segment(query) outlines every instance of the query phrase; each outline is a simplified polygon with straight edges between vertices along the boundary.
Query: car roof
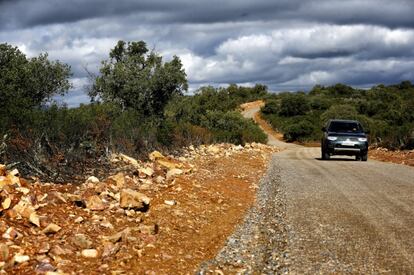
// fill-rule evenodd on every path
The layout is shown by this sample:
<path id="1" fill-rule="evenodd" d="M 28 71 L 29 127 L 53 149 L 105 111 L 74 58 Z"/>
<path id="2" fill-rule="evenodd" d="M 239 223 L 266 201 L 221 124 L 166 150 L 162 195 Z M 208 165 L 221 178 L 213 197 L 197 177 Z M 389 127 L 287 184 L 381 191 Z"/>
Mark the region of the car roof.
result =
<path id="1" fill-rule="evenodd" d="M 337 122 L 352 123 L 358 123 L 360 122 L 356 120 L 352 120 L 336 119 L 332 119 L 327 122 L 329 123 L 333 122 Z"/>

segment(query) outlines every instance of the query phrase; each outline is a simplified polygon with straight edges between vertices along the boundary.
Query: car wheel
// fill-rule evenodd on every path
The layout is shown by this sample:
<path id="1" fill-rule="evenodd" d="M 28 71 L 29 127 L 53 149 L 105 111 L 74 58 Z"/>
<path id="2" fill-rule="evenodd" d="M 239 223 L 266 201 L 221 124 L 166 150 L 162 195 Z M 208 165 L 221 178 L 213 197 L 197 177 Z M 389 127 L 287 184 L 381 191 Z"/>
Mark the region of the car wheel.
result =
<path id="1" fill-rule="evenodd" d="M 322 159 L 325 160 L 329 160 L 330 158 L 329 152 L 328 154 L 325 150 L 322 150 Z"/>
<path id="2" fill-rule="evenodd" d="M 367 161 L 368 159 L 368 153 L 366 153 L 362 155 L 361 158 L 362 161 Z"/>

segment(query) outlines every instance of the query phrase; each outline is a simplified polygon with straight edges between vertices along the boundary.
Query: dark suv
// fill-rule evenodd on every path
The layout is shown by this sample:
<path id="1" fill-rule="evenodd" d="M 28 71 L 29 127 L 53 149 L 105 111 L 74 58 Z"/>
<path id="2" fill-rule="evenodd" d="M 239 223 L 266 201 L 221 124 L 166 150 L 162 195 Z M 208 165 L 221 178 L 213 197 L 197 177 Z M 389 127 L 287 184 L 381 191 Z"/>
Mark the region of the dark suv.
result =
<path id="1" fill-rule="evenodd" d="M 368 161 L 368 143 L 367 134 L 359 122 L 354 120 L 338 120 L 336 119 L 327 121 L 326 127 L 323 127 L 324 135 L 322 139 L 321 146 L 322 159 L 329 160 L 331 155 L 342 155 L 355 156 L 356 160 Z"/>

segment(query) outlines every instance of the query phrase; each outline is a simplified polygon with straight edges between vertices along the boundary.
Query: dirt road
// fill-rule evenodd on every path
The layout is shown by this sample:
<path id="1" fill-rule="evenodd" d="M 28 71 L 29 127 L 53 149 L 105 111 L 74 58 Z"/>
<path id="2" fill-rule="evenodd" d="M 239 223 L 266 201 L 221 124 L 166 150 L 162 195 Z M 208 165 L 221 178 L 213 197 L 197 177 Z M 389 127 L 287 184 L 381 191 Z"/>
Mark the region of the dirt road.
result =
<path id="1" fill-rule="evenodd" d="M 317 273 L 408 274 L 414 273 L 414 168 L 406 166 L 375 161 L 357 162 L 350 158 L 334 158 L 330 161 L 320 161 L 320 148 L 308 148 L 284 143 L 270 136 L 269 143 L 286 149 L 275 155 L 270 165 L 267 178 L 262 181 L 257 199 L 257 207 L 246 217 L 245 222 L 229 240 L 228 244 L 217 258 L 216 266 L 226 269 L 230 266 L 248 273 L 268 273 L 311 274 Z M 243 112 L 246 117 L 252 117 L 260 108 L 256 106 Z M 253 224 L 258 228 L 251 230 L 253 218 L 261 221 Z M 268 221 L 277 216 L 276 224 Z M 262 194 L 260 190 L 272 190 Z M 239 247 L 231 244 L 238 243 Z"/>
<path id="2" fill-rule="evenodd" d="M 407 274 L 414 271 L 414 169 L 410 167 L 373 161 L 357 162 L 350 159 L 337 159 L 330 161 L 319 161 L 319 148 L 297 148 L 288 150 L 278 155 L 281 177 L 280 177 L 282 188 L 285 192 L 286 202 L 286 222 L 289 228 L 288 249 L 291 261 L 289 270 L 298 273 L 340 272 L 365 273 L 377 273 L 386 272 Z"/>

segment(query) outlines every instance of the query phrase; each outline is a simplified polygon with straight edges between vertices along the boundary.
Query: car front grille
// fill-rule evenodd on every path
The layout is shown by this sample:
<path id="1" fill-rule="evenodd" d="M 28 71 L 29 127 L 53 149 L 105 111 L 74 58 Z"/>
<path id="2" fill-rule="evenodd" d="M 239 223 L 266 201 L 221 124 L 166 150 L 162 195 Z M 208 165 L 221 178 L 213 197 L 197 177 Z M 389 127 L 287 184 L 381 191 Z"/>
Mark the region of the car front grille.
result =
<path id="1" fill-rule="evenodd" d="M 344 141 L 348 140 L 353 141 L 358 141 L 358 138 L 354 137 L 338 137 L 337 141 Z"/>

